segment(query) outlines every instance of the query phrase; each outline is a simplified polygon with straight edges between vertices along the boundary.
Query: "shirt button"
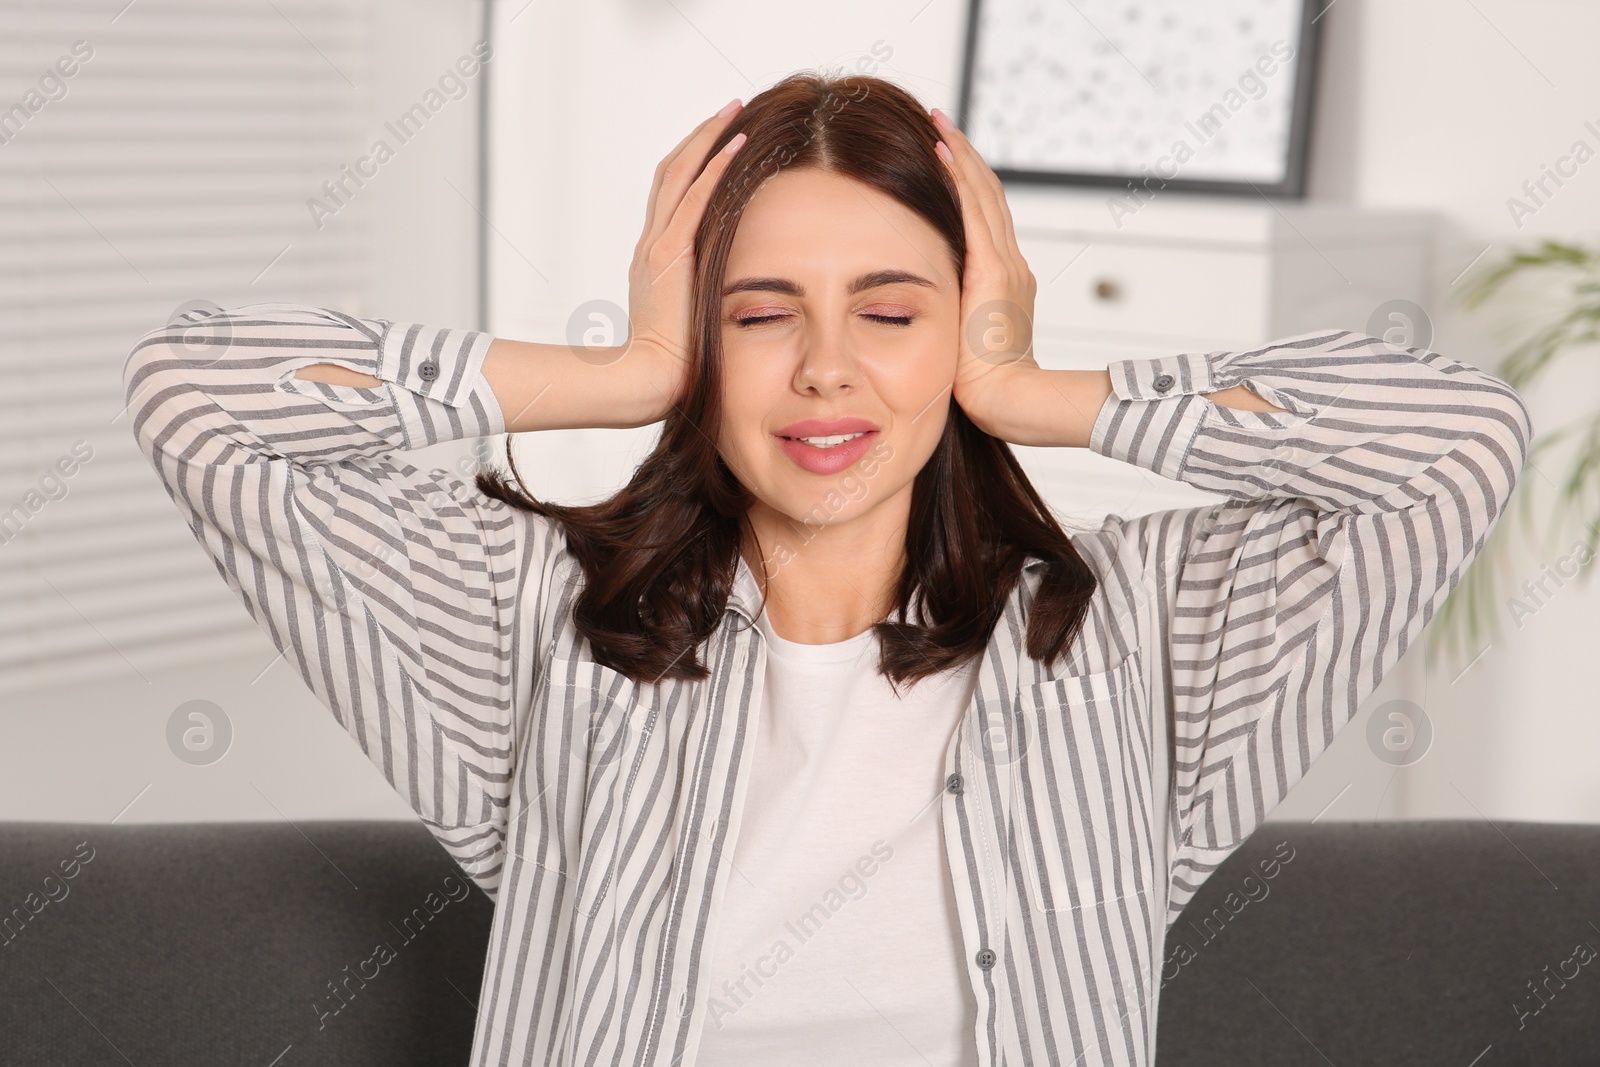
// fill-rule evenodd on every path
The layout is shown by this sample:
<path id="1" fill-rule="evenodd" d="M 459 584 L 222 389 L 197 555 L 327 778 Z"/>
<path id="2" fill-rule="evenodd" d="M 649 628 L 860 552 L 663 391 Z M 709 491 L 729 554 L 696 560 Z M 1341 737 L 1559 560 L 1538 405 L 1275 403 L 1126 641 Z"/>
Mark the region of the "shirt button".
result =
<path id="1" fill-rule="evenodd" d="M 948 776 L 945 784 L 947 791 L 953 794 L 958 794 L 962 792 L 963 786 L 963 780 L 961 775 L 957 773 L 953 773 Z"/>
<path id="2" fill-rule="evenodd" d="M 1157 376 L 1153 381 L 1153 387 L 1158 392 L 1164 393 L 1171 389 L 1175 382 L 1174 376 L 1164 373 Z"/>
<path id="3" fill-rule="evenodd" d="M 434 360 L 429 360 L 422 363 L 418 366 L 418 374 L 425 381 L 433 381 L 438 377 L 439 371 L 438 365 Z"/>
<path id="4" fill-rule="evenodd" d="M 976 955 L 976 961 L 980 968 L 984 970 L 988 970 L 993 968 L 997 959 L 995 952 L 989 949 L 982 949 Z"/>

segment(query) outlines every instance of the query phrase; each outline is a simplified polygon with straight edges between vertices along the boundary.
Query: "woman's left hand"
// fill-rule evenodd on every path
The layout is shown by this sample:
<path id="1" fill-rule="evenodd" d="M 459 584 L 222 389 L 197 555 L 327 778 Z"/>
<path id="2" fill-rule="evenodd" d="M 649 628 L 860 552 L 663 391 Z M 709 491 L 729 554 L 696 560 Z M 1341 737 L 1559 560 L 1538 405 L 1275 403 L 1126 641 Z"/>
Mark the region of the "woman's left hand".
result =
<path id="1" fill-rule="evenodd" d="M 977 427 L 1002 440 L 1023 445 L 1088 447 L 1097 417 L 1113 391 L 1107 371 L 1042 369 L 1033 353 L 1033 316 L 1037 282 L 1019 249 L 1001 181 L 945 114 L 934 108 L 932 116 L 950 156 L 937 149 L 955 180 L 960 199 L 966 243 L 966 258 L 960 314 L 959 356 L 953 387 L 954 398 Z M 1283 411 L 1242 385 L 1202 395 L 1220 405 L 1254 411 Z"/>
<path id="2" fill-rule="evenodd" d="M 950 155 L 937 148 L 957 184 L 964 223 L 966 254 L 960 315 L 959 355 L 953 390 L 955 400 L 979 429 L 1007 440 L 1007 414 L 1018 411 L 1017 402 L 1031 388 L 1038 388 L 1040 368 L 1034 357 L 1032 331 L 1036 281 L 1017 244 L 1002 183 L 960 130 L 937 108 L 931 113 Z"/>

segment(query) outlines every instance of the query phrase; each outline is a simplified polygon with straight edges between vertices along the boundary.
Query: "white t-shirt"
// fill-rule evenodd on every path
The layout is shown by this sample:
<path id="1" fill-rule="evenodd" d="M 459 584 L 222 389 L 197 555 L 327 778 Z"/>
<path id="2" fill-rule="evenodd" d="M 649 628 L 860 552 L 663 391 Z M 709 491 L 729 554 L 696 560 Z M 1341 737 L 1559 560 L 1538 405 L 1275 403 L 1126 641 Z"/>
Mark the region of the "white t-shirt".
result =
<path id="1" fill-rule="evenodd" d="M 764 611 L 758 620 L 768 645 L 767 670 L 752 771 L 715 942 L 709 949 L 710 997 L 697 1063 L 701 1067 L 838 1067 L 843 1063 L 956 1067 L 976 1066 L 975 1007 L 964 964 L 965 953 L 944 853 L 941 804 L 945 753 L 973 693 L 977 663 L 922 679 L 898 698 L 877 670 L 878 640 L 870 629 L 846 641 L 818 645 L 794 643 L 775 634 Z"/>

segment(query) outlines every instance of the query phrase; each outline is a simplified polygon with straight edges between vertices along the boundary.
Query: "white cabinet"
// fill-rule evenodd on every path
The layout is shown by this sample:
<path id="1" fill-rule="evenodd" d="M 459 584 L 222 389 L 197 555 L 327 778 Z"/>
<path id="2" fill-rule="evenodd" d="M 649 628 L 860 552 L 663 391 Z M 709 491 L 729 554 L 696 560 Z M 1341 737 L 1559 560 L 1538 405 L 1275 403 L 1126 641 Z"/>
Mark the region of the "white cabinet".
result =
<path id="1" fill-rule="evenodd" d="M 1395 299 L 1426 306 L 1431 238 L 1430 216 L 1416 213 L 1378 212 L 1349 206 L 1157 192 L 1132 214 L 1111 210 L 1116 191 L 1023 185 L 1006 188 L 1019 245 L 1038 282 L 1035 316 L 1035 357 L 1046 368 L 1098 369 L 1117 359 L 1249 348 L 1270 340 L 1330 327 L 1380 333 L 1391 324 L 1386 313 L 1378 324 L 1373 316 Z M 1068 528 L 1096 525 L 1107 512 L 1133 514 L 1210 502 L 1218 498 L 1126 464 L 1077 449 L 1013 447 L 1038 489 Z"/>

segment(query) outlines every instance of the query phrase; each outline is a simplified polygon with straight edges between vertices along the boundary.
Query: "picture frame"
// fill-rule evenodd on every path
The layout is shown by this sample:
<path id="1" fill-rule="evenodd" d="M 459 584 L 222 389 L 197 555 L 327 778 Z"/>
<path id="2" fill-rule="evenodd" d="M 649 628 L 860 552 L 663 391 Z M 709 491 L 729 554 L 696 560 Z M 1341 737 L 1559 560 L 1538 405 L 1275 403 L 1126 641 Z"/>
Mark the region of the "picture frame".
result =
<path id="1" fill-rule="evenodd" d="M 1304 197 L 1318 62 L 1321 17 L 1332 5 L 1326 0 L 1216 0 L 1201 6 L 1180 0 L 970 0 L 957 123 L 1003 182 L 1174 190 L 1295 199 Z"/>

